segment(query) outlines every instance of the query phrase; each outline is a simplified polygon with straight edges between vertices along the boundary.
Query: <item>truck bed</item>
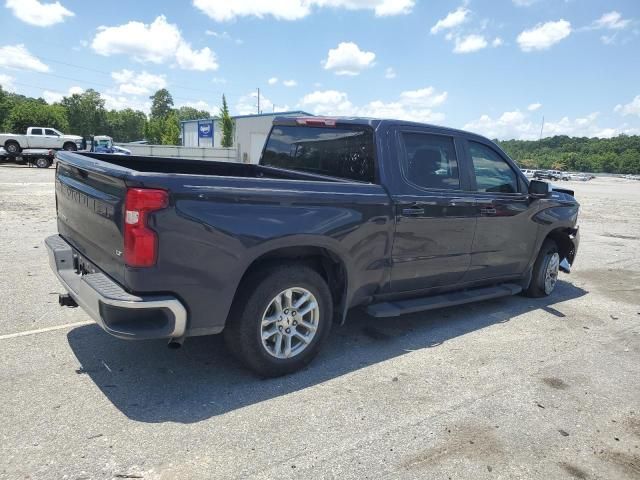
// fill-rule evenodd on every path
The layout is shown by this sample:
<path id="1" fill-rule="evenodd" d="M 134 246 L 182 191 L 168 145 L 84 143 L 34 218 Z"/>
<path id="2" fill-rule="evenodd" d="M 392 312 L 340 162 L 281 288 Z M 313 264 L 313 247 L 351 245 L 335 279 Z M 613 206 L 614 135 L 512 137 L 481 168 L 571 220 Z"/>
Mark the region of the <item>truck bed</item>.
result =
<path id="1" fill-rule="evenodd" d="M 125 156 L 109 154 L 84 152 L 59 152 L 57 157 L 74 165 L 80 166 L 88 161 L 92 163 L 90 159 L 118 166 L 128 170 L 132 175 L 136 172 L 146 173 L 203 175 L 229 177 L 311 180 L 334 182 L 345 182 L 346 180 L 309 173 L 297 172 L 253 164 L 236 163 L 220 161 L 207 161 L 190 159 L 140 156 Z"/>

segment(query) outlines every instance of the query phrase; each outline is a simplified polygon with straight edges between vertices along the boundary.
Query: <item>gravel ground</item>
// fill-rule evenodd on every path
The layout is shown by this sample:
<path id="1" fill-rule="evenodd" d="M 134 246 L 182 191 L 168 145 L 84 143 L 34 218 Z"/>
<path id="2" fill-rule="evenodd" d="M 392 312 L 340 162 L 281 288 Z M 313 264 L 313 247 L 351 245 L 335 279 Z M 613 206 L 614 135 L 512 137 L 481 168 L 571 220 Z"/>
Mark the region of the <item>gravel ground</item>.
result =
<path id="1" fill-rule="evenodd" d="M 54 171 L 4 165 L 0 167 L 0 355 L 0 478 L 75 479 L 331 478 L 618 479 L 640 479 L 640 181 L 599 178 L 586 183 L 568 182 L 582 204 L 580 253 L 572 275 L 563 275 L 552 298 L 533 300 L 518 296 L 381 322 L 353 312 L 344 328 L 335 328 L 325 349 L 309 369 L 282 379 L 258 380 L 229 359 L 218 337 L 188 339 L 181 351 L 168 350 L 164 341 L 127 342 L 114 339 L 96 327 L 80 309 L 59 309 L 56 296 L 62 289 L 49 269 L 43 239 L 56 231 L 53 189 Z"/>

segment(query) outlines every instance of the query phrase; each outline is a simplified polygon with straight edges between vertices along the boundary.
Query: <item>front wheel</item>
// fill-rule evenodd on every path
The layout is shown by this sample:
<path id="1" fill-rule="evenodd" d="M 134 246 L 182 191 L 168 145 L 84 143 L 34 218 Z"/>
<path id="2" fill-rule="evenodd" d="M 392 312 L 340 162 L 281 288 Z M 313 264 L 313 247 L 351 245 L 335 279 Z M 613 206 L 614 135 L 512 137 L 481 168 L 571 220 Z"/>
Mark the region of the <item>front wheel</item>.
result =
<path id="1" fill-rule="evenodd" d="M 264 267 L 241 284 L 224 333 L 225 341 L 228 348 L 242 363 L 255 372 L 266 377 L 275 377 L 291 373 L 304 367 L 316 356 L 329 333 L 332 320 L 332 303 L 331 294 L 325 281 L 315 270 L 303 265 L 286 264 L 279 266 Z"/>
<path id="2" fill-rule="evenodd" d="M 76 144 L 71 142 L 68 142 L 63 145 L 63 149 L 67 151 L 75 151 L 77 150 L 77 146 Z"/>
<path id="3" fill-rule="evenodd" d="M 540 297 L 549 296 L 554 290 L 556 286 L 558 277 L 560 261 L 560 256 L 556 242 L 550 239 L 546 239 L 543 244 L 534 265 L 530 285 L 524 293 L 530 297 Z"/>

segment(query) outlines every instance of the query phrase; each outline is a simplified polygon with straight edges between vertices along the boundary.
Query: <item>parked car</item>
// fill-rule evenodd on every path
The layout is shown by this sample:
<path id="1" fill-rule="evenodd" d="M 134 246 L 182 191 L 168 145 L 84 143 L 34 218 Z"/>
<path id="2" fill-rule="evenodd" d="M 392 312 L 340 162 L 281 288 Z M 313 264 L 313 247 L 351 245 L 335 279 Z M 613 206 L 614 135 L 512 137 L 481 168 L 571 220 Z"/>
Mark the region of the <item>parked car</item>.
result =
<path id="1" fill-rule="evenodd" d="M 522 173 L 528 178 L 533 178 L 534 176 L 535 170 L 529 169 L 521 169 Z"/>
<path id="2" fill-rule="evenodd" d="M 188 336 L 223 333 L 229 349 L 247 366 L 264 376 L 276 376 L 299 370 L 313 359 L 328 335 L 333 322 L 343 323 L 350 308 L 365 307 L 371 316 L 384 318 L 524 292 L 535 298 L 553 293 L 560 270 L 569 272 L 579 246 L 578 203 L 569 189 L 552 189 L 548 183 L 526 179 L 514 163 L 494 142 L 475 134 L 435 126 L 390 120 L 276 117 L 258 165 L 88 153 L 59 152 L 55 184 L 58 234 L 46 239 L 51 267 L 69 294 L 59 296 L 61 305 L 80 306 L 108 333 L 124 339 L 166 338 L 176 347 Z"/>
<path id="3" fill-rule="evenodd" d="M 544 179 L 555 180 L 569 180 L 569 176 L 561 171 L 553 170 L 538 170 L 534 172 L 533 178 L 540 180 Z"/>
<path id="4" fill-rule="evenodd" d="M 122 155 L 131 155 L 131 150 L 115 145 L 112 138 L 108 136 L 95 136 L 92 138 L 91 147 L 90 151 L 97 153 L 108 153 Z"/>
<path id="5" fill-rule="evenodd" d="M 61 149 L 74 151 L 79 149 L 83 137 L 72 135 L 66 135 L 53 128 L 43 127 L 29 127 L 25 135 L 7 133 L 5 134 L 0 134 L 0 145 L 4 146 L 7 153 L 13 155 L 20 154 L 23 149 Z"/>
<path id="6" fill-rule="evenodd" d="M 591 176 L 587 174 L 581 173 L 571 173 L 569 174 L 569 178 L 570 180 L 579 181 L 587 181 L 591 179 Z"/>

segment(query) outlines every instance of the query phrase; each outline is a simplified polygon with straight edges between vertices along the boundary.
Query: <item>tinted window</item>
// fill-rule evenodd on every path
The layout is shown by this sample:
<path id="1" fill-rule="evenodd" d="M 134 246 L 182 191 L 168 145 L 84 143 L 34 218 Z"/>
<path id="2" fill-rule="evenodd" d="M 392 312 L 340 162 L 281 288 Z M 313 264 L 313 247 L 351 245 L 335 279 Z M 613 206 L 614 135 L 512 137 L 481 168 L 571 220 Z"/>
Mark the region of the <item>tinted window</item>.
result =
<path id="1" fill-rule="evenodd" d="M 49 129 L 45 129 L 45 135 L 54 136 L 58 136 L 58 134 L 53 130 Z"/>
<path id="2" fill-rule="evenodd" d="M 375 173 L 373 153 L 373 132 L 367 128 L 344 128 L 285 126 L 277 126 L 272 129 L 260 163 L 264 165 L 314 173 L 330 176 L 373 183 L 375 179 Z"/>
<path id="3" fill-rule="evenodd" d="M 43 130 L 40 128 L 35 128 L 31 130 L 31 134 L 34 135 L 43 135 Z"/>
<path id="4" fill-rule="evenodd" d="M 506 161 L 490 148 L 484 145 L 474 142 L 469 142 L 470 150 L 476 177 L 477 191 L 481 192 L 518 193 L 517 181 L 515 173 Z"/>
<path id="5" fill-rule="evenodd" d="M 420 187 L 438 189 L 460 189 L 458 166 L 453 138 L 444 136 L 416 133 L 402 133 L 406 154 L 404 169 L 407 179 L 412 183 Z"/>

